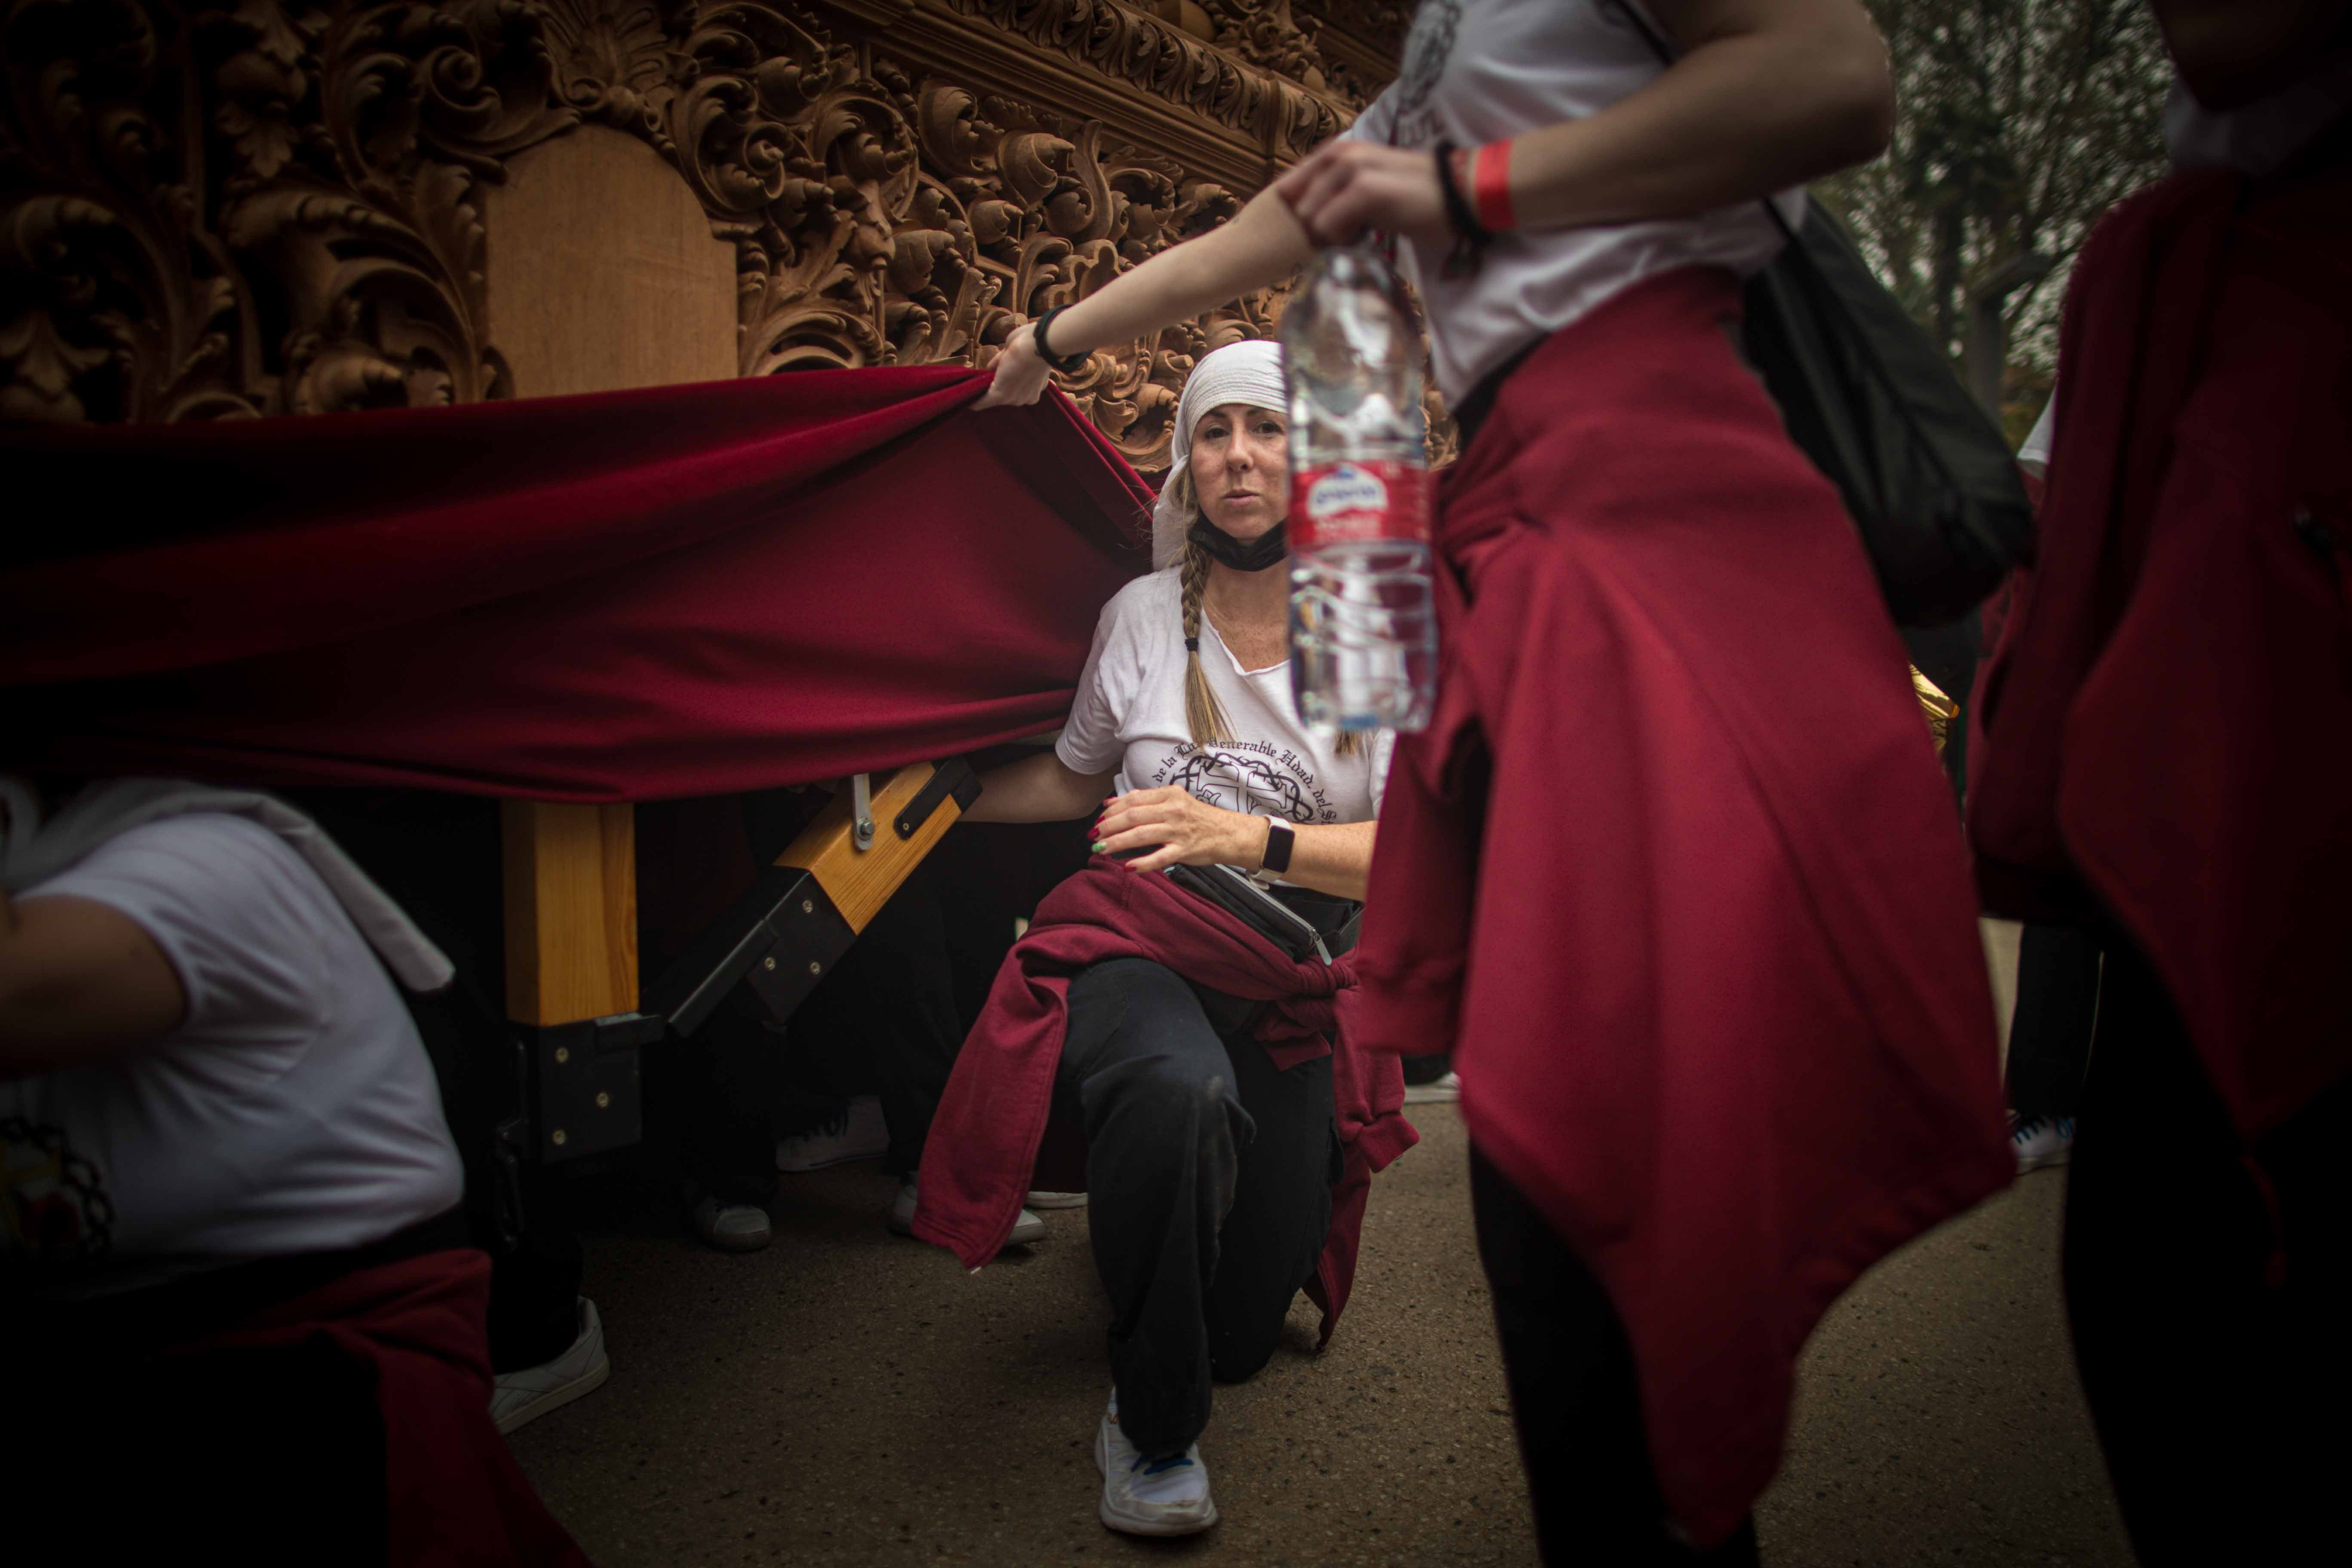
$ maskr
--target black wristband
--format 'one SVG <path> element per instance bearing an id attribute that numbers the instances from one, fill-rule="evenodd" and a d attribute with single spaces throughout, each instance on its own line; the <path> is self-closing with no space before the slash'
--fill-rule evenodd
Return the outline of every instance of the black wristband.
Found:
<path id="1" fill-rule="evenodd" d="M 1269 817 L 1267 837 L 1262 859 L 1261 871 L 1279 874 L 1288 869 L 1295 843 L 1295 834 L 1289 826 Z"/>
<path id="2" fill-rule="evenodd" d="M 1482 264 L 1484 250 L 1493 238 L 1493 233 L 1479 223 L 1475 211 L 1458 186 L 1451 159 L 1457 150 L 1452 142 L 1441 140 L 1433 149 L 1436 174 L 1449 223 L 1455 234 L 1455 243 L 1441 268 L 1443 277 L 1458 278 L 1476 273 Z"/>
<path id="3" fill-rule="evenodd" d="M 1037 320 L 1033 329 L 1033 344 L 1041 358 L 1051 369 L 1063 374 L 1072 374 L 1083 368 L 1090 356 L 1083 352 L 1067 355 L 1057 355 L 1050 348 L 1046 336 L 1049 324 L 1069 306 L 1063 305 L 1052 308 Z"/>

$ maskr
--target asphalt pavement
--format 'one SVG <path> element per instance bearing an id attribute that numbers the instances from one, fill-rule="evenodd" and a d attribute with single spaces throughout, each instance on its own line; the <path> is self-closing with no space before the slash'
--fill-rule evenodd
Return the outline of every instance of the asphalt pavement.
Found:
<path id="1" fill-rule="evenodd" d="M 1039 1564 L 1169 1560 L 1241 1564 L 1527 1564 L 1537 1561 L 1483 1281 L 1469 1229 L 1464 1130 L 1452 1106 L 1411 1108 L 1424 1142 L 1374 1183 L 1354 1300 L 1330 1348 L 1315 1353 L 1313 1308 L 1297 1303 L 1275 1361 L 1250 1384 L 1220 1389 L 1202 1451 L 1224 1521 L 1205 1535 L 1177 1542 L 1136 1542 L 1100 1526 L 1090 1445 L 1109 1385 L 1084 1209 L 1047 1214 L 1048 1239 L 970 1275 L 943 1252 L 887 1234 L 882 1217 L 894 1186 L 877 1163 L 784 1179 L 772 1247 L 753 1256 L 719 1255 L 690 1238 L 653 1186 L 611 1180 L 592 1188 L 587 1290 L 603 1312 L 614 1370 L 605 1387 L 512 1435 L 513 1448 L 547 1500 L 598 1564 Z M 2063 1172 L 2042 1172 L 1885 1261 L 1838 1302 L 1807 1350 L 1784 1472 L 1758 1510 L 1765 1562 L 1781 1564 L 2129 1564 L 2070 1357 L 2055 1266 Z"/>

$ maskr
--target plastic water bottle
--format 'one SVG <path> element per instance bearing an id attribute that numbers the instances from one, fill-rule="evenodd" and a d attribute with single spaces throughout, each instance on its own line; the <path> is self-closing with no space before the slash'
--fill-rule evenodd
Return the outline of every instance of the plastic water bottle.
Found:
<path id="1" fill-rule="evenodd" d="M 1397 301 L 1393 274 L 1377 251 L 1358 247 L 1325 250 L 1313 263 L 1286 308 L 1281 324 L 1289 406 L 1289 642 L 1294 698 L 1303 721 L 1326 734 L 1382 728 L 1418 731 L 1429 722 L 1436 693 L 1437 642 L 1431 582 L 1430 489 L 1419 341 Z"/>

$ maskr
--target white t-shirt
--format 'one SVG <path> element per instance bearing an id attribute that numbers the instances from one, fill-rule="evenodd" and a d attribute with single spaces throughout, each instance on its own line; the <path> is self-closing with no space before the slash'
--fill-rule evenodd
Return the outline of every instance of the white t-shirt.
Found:
<path id="1" fill-rule="evenodd" d="M 92 1292 L 132 1288 L 242 1259 L 362 1247 L 448 1209 L 461 1199 L 462 1173 L 428 1057 L 392 980 L 324 882 L 279 835 L 243 816 L 195 812 L 125 831 L 20 899 L 70 895 L 110 906 L 139 923 L 175 969 L 188 1001 L 182 1026 L 138 1054 L 0 1083 L 0 1247 L 41 1283 Z"/>
<path id="2" fill-rule="evenodd" d="M 1181 568 L 1170 568 L 1130 582 L 1104 606 L 1072 711 L 1055 749 L 1066 765 L 1087 775 L 1117 770 L 1117 793 L 1176 784 L 1210 805 L 1299 824 L 1326 825 L 1374 819 L 1393 747 L 1393 733 L 1381 730 L 1352 755 L 1339 755 L 1316 737 L 1296 715 L 1287 661 L 1253 671 L 1242 668 L 1203 615 L 1199 634 L 1202 666 L 1235 739 L 1206 747 L 1193 745 L 1186 716 Z"/>
<path id="3" fill-rule="evenodd" d="M 1648 85 L 1664 69 L 1650 45 L 1612 0 L 1423 0 L 1408 37 L 1401 74 L 1344 134 L 1360 140 L 1411 148 L 1431 148 L 1441 139 L 1466 148 L 1598 112 Z M 1749 201 L 1693 217 L 1601 226 L 1531 229 L 1496 235 L 1475 275 L 1455 279 L 1441 275 L 1452 233 L 1433 251 L 1410 240 L 1400 247 L 1404 267 L 1429 309 L 1436 377 L 1444 398 L 1457 404 L 1516 350 L 1575 321 L 1631 284 L 1679 267 L 1707 263 L 1750 274 L 1772 258 L 1783 242 L 1759 202 Z M 1778 198 L 1792 226 L 1803 214 L 1801 191 Z"/>

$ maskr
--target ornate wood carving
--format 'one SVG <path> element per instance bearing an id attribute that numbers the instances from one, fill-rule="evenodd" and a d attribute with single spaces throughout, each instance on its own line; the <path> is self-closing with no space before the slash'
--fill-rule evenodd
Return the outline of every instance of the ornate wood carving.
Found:
<path id="1" fill-rule="evenodd" d="M 15 420 L 174 419 L 470 400 L 516 394 L 486 317 L 478 182 L 501 180 L 506 158 L 587 122 L 641 137 L 674 164 L 739 258 L 739 368 L 748 375 L 815 365 L 985 362 L 1018 321 L 1084 294 L 1179 238 L 1222 221 L 1282 164 L 1338 130 L 1360 100 L 1390 5 L 1281 0 L 484 0 L 305 5 L 295 0 L 8 0 L 0 19 L 8 100 L 0 128 L 0 416 Z M 1137 463 L 1164 461 L 1167 417 L 1190 360 L 1225 340 L 1269 331 L 1277 300 L 1270 294 L 1095 359 L 1065 384 Z"/>

